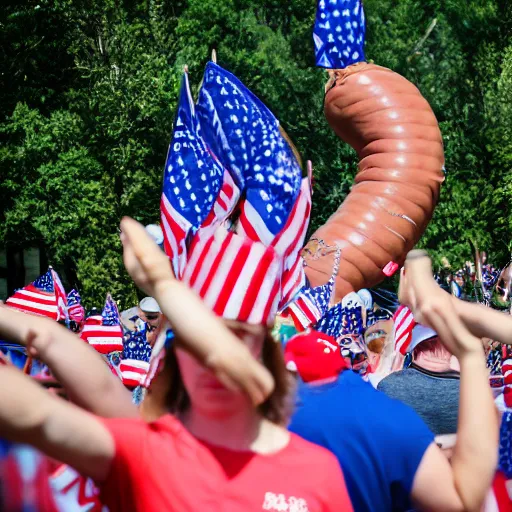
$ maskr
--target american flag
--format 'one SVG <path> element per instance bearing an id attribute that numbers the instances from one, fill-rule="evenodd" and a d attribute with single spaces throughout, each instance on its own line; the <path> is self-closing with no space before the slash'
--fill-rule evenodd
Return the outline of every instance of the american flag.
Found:
<path id="1" fill-rule="evenodd" d="M 164 236 L 164 250 L 171 260 L 175 275 L 179 277 L 187 257 L 186 250 L 186 240 L 189 233 L 194 233 L 203 223 L 212 209 L 221 190 L 224 170 L 206 146 L 201 136 L 189 87 L 188 75 L 184 73 L 172 138 L 166 162 L 161 203 L 161 220 Z"/>
<path id="2" fill-rule="evenodd" d="M 315 48 L 316 66 L 331 69 L 342 69 L 352 64 L 365 61 L 364 47 L 365 39 L 365 15 L 361 0 L 319 0 L 313 36 Z"/>
<path id="3" fill-rule="evenodd" d="M 122 359 L 120 365 L 120 370 L 123 384 L 128 387 L 135 387 L 140 385 L 144 382 L 149 370 L 152 349 L 146 338 L 146 331 L 140 331 L 131 333 L 129 339 L 125 341 Z"/>
<path id="4" fill-rule="evenodd" d="M 86 341 L 100 353 L 105 355 L 116 351 L 123 351 L 123 332 L 117 307 L 110 294 L 107 297 L 103 311 L 101 316 L 97 315 L 92 316 L 86 319 L 84 327 L 80 335 L 80 337 Z"/>
<path id="5" fill-rule="evenodd" d="M 304 240 L 306 235 L 310 217 L 311 207 L 311 177 L 304 177 L 302 181 L 300 192 L 285 227 L 274 239 L 271 244 L 284 259 L 282 280 L 281 285 L 281 297 L 279 307 L 281 309 L 298 293 L 301 288 L 305 286 L 304 261 L 300 254 L 304 244 Z"/>
<path id="6" fill-rule="evenodd" d="M 224 177 L 222 187 L 213 207 L 201 227 L 207 227 L 225 222 L 234 210 L 240 197 L 240 190 L 231 175 L 227 170 L 224 170 Z"/>
<path id="7" fill-rule="evenodd" d="M 55 270 L 51 266 L 50 269 L 54 283 L 54 287 L 57 304 L 58 320 L 68 320 L 67 297 L 66 293 L 59 276 Z"/>
<path id="8" fill-rule="evenodd" d="M 68 294 L 67 298 L 69 319 L 79 324 L 83 322 L 85 317 L 85 312 L 84 308 L 81 303 L 81 298 L 79 292 L 73 288 Z"/>
<path id="9" fill-rule="evenodd" d="M 504 385 L 503 395 L 504 401 L 507 408 L 512 408 L 512 359 L 510 353 L 506 353 L 506 359 L 503 360 L 502 366 L 502 370 Z"/>
<path id="10" fill-rule="evenodd" d="M 339 302 L 328 309 L 322 318 L 318 322 L 314 327 L 314 330 L 321 332 L 330 336 L 334 338 L 334 339 L 338 339 L 342 331 L 343 323 L 343 307 L 341 302 Z"/>
<path id="11" fill-rule="evenodd" d="M 282 268 L 280 259 L 274 249 L 241 236 L 222 225 L 214 229 L 202 229 L 196 235 L 190 250 L 190 255 L 182 280 L 196 291 L 208 306 L 218 315 L 228 319 L 235 319 L 255 324 L 266 323 L 275 315 L 279 298 L 280 280 Z"/>
<path id="12" fill-rule="evenodd" d="M 416 324 L 412 312 L 407 306 L 401 305 L 397 310 L 393 316 L 394 328 L 395 350 L 398 350 L 403 356 L 407 353 L 412 337 L 412 333 L 413 329 Z"/>
<path id="13" fill-rule="evenodd" d="M 298 297 L 283 310 L 282 315 L 291 317 L 297 330 L 300 332 L 319 321 L 325 314 L 328 310 L 332 295 L 335 280 L 339 267 L 341 251 L 338 248 L 335 257 L 332 275 L 326 284 L 314 288 L 306 287 L 299 293 Z"/>
<path id="14" fill-rule="evenodd" d="M 362 316 L 362 310 L 360 305 L 355 307 L 345 308 L 342 309 L 342 335 L 359 335 L 363 334 L 364 330 L 364 326 Z"/>
<path id="15" fill-rule="evenodd" d="M 206 67 L 197 105 L 197 112 L 205 141 L 219 159 L 223 166 L 229 170 L 246 196 L 240 205 L 241 211 L 237 231 L 252 240 L 261 242 L 268 247 L 276 235 L 284 228 L 298 196 L 301 183 L 302 170 L 290 146 L 281 133 L 278 121 L 270 111 L 238 78 L 213 62 L 209 62 Z"/>
<path id="16" fill-rule="evenodd" d="M 7 299 L 6 305 L 17 309 L 21 311 L 47 317 L 57 321 L 61 318 L 55 290 L 54 278 L 52 269 L 49 269 L 45 274 L 41 276 L 32 283 L 15 292 L 13 296 Z"/>

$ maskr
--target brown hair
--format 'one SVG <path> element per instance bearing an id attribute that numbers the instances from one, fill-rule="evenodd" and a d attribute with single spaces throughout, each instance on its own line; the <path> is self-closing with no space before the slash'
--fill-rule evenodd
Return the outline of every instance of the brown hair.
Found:
<path id="1" fill-rule="evenodd" d="M 280 343 L 276 341 L 268 329 L 262 347 L 261 359 L 264 366 L 269 370 L 275 381 L 275 386 L 271 395 L 258 408 L 261 415 L 273 423 L 285 426 L 291 414 L 293 405 L 292 401 L 295 382 L 286 369 L 282 348 Z M 165 365 L 169 370 L 171 380 L 166 400 L 168 409 L 171 414 L 184 413 L 190 406 L 191 402 L 183 383 L 175 351 L 173 348 L 167 352 Z"/>

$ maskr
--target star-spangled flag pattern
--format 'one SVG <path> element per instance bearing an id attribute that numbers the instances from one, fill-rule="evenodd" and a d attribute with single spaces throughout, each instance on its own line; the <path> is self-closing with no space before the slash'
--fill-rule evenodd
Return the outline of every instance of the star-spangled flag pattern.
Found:
<path id="1" fill-rule="evenodd" d="M 401 305 L 397 310 L 393 316 L 394 328 L 395 350 L 398 350 L 403 356 L 407 353 L 412 337 L 412 333 L 413 329 L 416 324 L 412 312 L 407 306 Z"/>
<path id="2" fill-rule="evenodd" d="M 149 370 L 152 349 L 146 338 L 146 331 L 132 332 L 129 338 L 124 343 L 123 353 L 121 362 L 119 366 L 123 383 L 126 387 L 135 387 L 140 385 L 144 382 Z"/>
<path id="3" fill-rule="evenodd" d="M 343 311 L 343 307 L 341 301 L 336 304 L 328 309 L 322 318 L 318 322 L 314 327 L 314 330 L 321 332 L 330 336 L 336 339 L 340 336 L 342 331 Z"/>
<path id="4" fill-rule="evenodd" d="M 364 45 L 365 39 L 365 18 L 363 6 L 361 0 L 319 0 L 318 3 L 313 37 L 315 46 L 316 66 L 331 69 L 342 69 L 352 64 L 365 61 Z"/>
<path id="5" fill-rule="evenodd" d="M 342 310 L 342 328 L 341 335 L 359 335 L 363 334 L 364 330 L 364 325 L 362 315 L 362 310 L 360 306 L 344 308 Z"/>
<path id="6" fill-rule="evenodd" d="M 375 310 L 377 311 L 372 310 L 368 312 L 367 317 L 366 324 L 366 328 L 372 326 L 378 322 L 390 320 L 392 316 L 387 310 L 381 309 Z"/>
<path id="7" fill-rule="evenodd" d="M 191 96 L 187 73 L 184 72 L 172 140 L 170 145 L 165 168 L 161 206 L 161 218 L 164 237 L 164 250 L 171 260 L 175 275 L 179 276 L 186 261 L 186 240 L 189 233 L 194 233 L 204 222 L 218 198 L 224 175 L 224 169 L 209 150 L 201 137 L 199 125 L 195 113 L 194 104 Z"/>
<path id="8" fill-rule="evenodd" d="M 237 229 L 239 233 L 255 241 L 259 241 L 268 246 L 276 235 L 284 228 L 299 193 L 302 173 L 300 166 L 290 146 L 281 133 L 278 121 L 270 111 L 238 78 L 213 62 L 209 62 L 204 73 L 203 83 L 197 103 L 197 115 L 200 122 L 203 136 L 207 144 L 218 157 L 224 167 L 230 171 L 245 196 L 240 206 L 241 212 Z"/>
<path id="9" fill-rule="evenodd" d="M 81 303 L 81 298 L 79 292 L 73 288 L 68 294 L 67 298 L 69 319 L 79 324 L 83 322 L 85 317 L 85 310 Z"/>
<path id="10" fill-rule="evenodd" d="M 282 315 L 291 317 L 298 332 L 305 330 L 310 326 L 318 322 L 325 314 L 329 306 L 331 300 L 336 276 L 338 272 L 341 252 L 338 247 L 335 256 L 332 275 L 328 282 L 321 286 L 312 288 L 308 287 L 303 288 L 296 299 L 295 299 L 283 310 Z"/>
<path id="11" fill-rule="evenodd" d="M 95 315 L 86 319 L 80 337 L 87 342 L 100 353 L 106 355 L 110 353 L 123 350 L 123 333 L 118 310 L 116 305 L 109 293 L 106 300 L 102 315 Z"/>
<path id="12" fill-rule="evenodd" d="M 57 321 L 61 318 L 56 295 L 52 269 L 49 269 L 45 274 L 41 276 L 32 283 L 17 291 L 10 297 L 6 301 L 6 305 L 12 307 L 21 311 L 47 317 Z"/>

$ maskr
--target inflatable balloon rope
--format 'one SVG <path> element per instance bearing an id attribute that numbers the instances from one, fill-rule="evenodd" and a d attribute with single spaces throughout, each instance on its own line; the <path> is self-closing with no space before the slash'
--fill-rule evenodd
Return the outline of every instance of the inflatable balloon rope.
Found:
<path id="1" fill-rule="evenodd" d="M 441 133 L 435 116 L 430 106 L 415 86 L 402 76 L 386 68 L 365 62 L 364 47 L 365 23 L 363 7 L 359 0 L 319 0 L 314 35 L 317 65 L 329 70 L 330 79 L 326 87 L 324 110 L 327 120 L 340 139 L 354 148 L 359 158 L 358 172 L 351 191 L 337 211 L 314 233 L 303 254 L 307 266 L 305 270 L 312 287 L 323 284 L 329 279 L 336 245 L 343 250 L 336 284 L 334 300 L 339 300 L 349 292 L 374 286 L 393 273 L 402 265 L 406 255 L 418 241 L 428 225 L 439 197 L 440 186 L 444 179 L 444 154 Z"/>

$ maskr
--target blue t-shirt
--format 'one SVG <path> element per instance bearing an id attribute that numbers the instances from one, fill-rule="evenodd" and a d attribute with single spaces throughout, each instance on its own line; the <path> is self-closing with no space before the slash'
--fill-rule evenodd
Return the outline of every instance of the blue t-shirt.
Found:
<path id="1" fill-rule="evenodd" d="M 334 382 L 320 385 L 299 385 L 296 411 L 292 418 L 290 430 L 308 440 L 328 449 L 336 455 L 342 468 L 355 512 L 377 511 L 382 512 L 405 510 L 411 509 L 409 497 L 416 471 L 427 448 L 434 440 L 434 436 L 423 421 L 411 408 L 375 389 L 354 372 L 346 370 Z"/>

